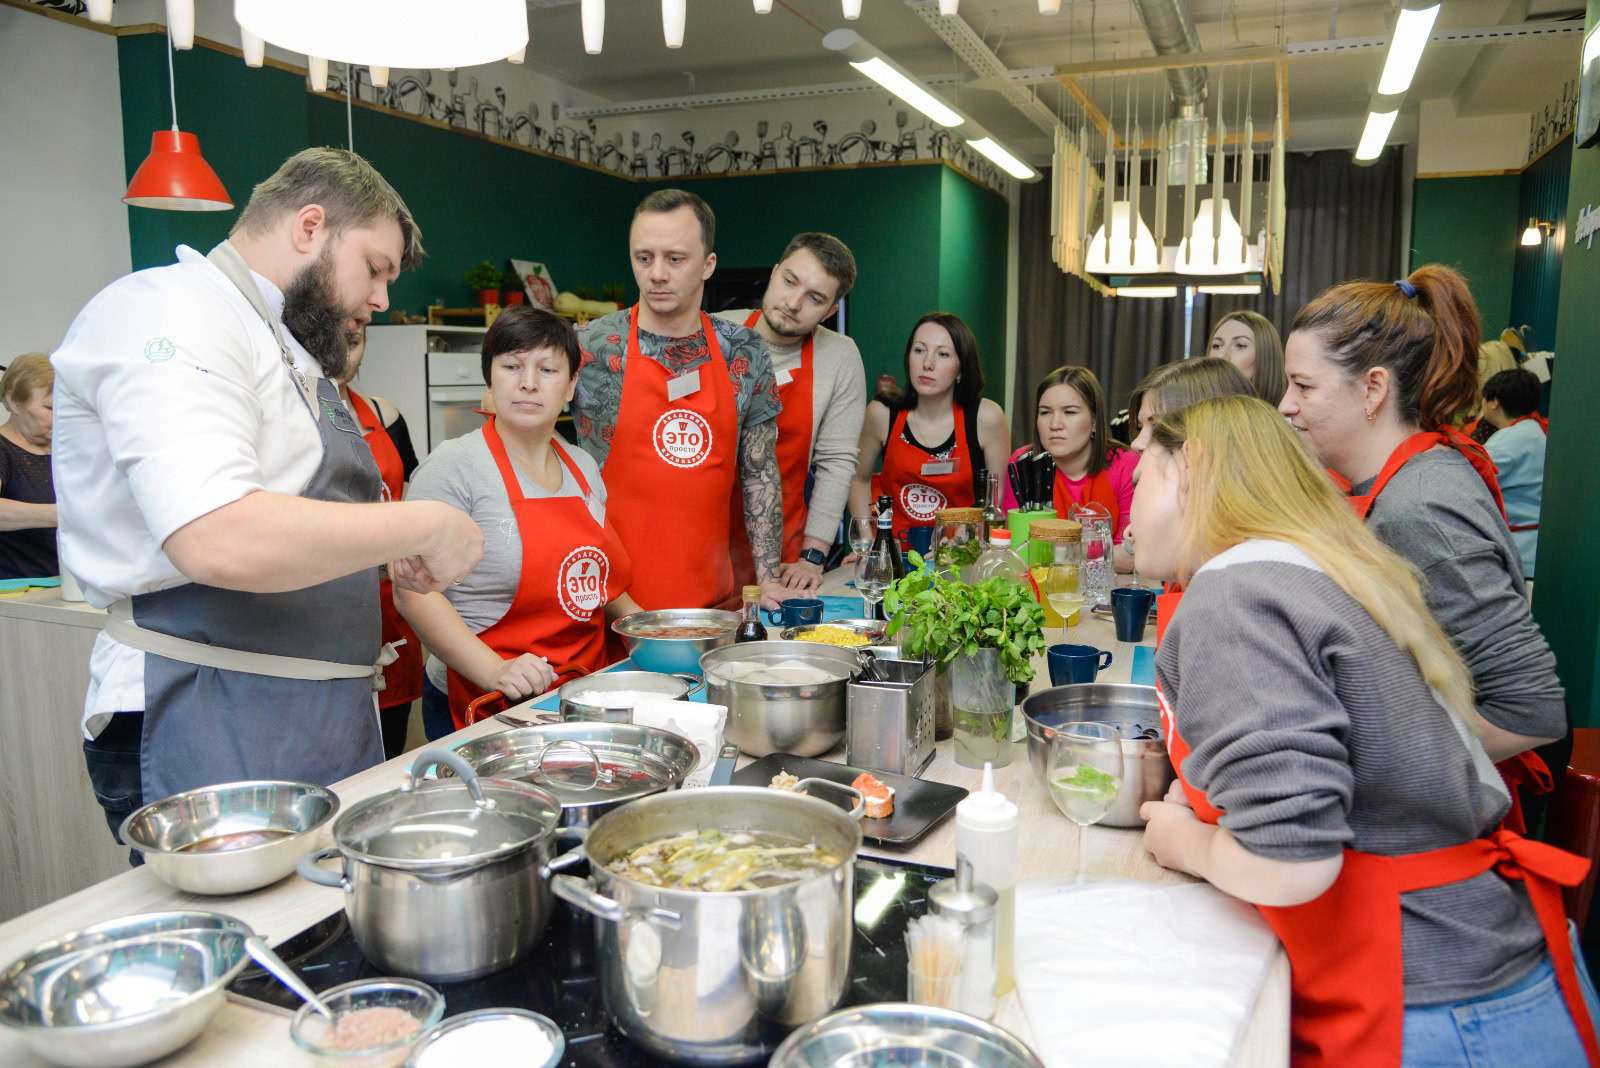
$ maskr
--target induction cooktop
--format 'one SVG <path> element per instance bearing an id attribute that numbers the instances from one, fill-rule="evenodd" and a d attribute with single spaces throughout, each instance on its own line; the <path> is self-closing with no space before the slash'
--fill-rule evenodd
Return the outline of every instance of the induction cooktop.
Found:
<path id="1" fill-rule="evenodd" d="M 445 1017 L 485 1007 L 520 1007 L 544 1014 L 561 1026 L 567 1042 L 563 1064 L 572 1068 L 640 1068 L 660 1063 L 610 1025 L 602 1004 L 595 960 L 595 920 L 558 901 L 543 940 L 522 963 L 494 974 L 465 982 L 434 984 L 446 998 Z M 949 869 L 877 858 L 857 858 L 855 870 L 856 907 L 850 978 L 841 1006 L 904 1000 L 907 992 L 905 929 L 909 920 L 926 912 L 926 894 L 933 884 L 952 875 Z M 351 981 L 386 974 L 365 960 L 341 910 L 276 946 L 276 951 L 313 990 L 319 991 Z M 229 988 L 230 995 L 258 1007 L 289 1014 L 299 1009 L 299 998 L 262 970 L 252 967 L 244 971 Z"/>

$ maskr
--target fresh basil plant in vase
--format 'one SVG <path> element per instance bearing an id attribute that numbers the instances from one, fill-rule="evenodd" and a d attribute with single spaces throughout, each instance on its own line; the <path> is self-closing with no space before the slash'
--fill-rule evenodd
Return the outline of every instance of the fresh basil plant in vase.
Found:
<path id="1" fill-rule="evenodd" d="M 884 607 L 891 620 L 886 635 L 898 638 L 904 656 L 935 661 L 941 674 L 949 670 L 956 763 L 981 768 L 986 761 L 999 768 L 1009 763 L 1016 685 L 1031 682 L 1034 676 L 1033 657 L 1044 650 L 1043 610 L 1026 587 L 997 576 L 971 585 L 946 572 L 923 568 L 921 556 L 912 552 L 909 573 L 886 590 Z"/>

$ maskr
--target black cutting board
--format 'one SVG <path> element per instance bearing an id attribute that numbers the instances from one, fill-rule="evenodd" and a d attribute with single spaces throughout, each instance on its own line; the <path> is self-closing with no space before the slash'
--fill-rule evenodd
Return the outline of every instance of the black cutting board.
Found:
<path id="1" fill-rule="evenodd" d="M 877 779 L 895 790 L 893 811 L 889 817 L 880 819 L 862 818 L 861 825 L 864 838 L 881 844 L 906 845 L 913 843 L 951 812 L 969 791 L 961 787 L 883 772 L 871 771 Z M 848 785 L 867 769 L 828 761 L 774 752 L 733 773 L 732 784 L 743 786 L 768 786 L 775 775 L 784 771 L 801 779 L 812 777 Z M 842 802 L 831 795 L 818 793 L 819 798 Z"/>

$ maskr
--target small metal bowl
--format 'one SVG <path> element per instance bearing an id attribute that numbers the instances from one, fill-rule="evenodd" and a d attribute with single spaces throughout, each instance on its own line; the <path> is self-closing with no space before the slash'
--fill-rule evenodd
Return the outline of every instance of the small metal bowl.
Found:
<path id="1" fill-rule="evenodd" d="M 634 666 L 642 670 L 667 673 L 699 674 L 699 662 L 702 655 L 714 649 L 733 644 L 740 618 L 739 613 L 716 609 L 681 608 L 640 612 L 618 619 L 610 627 L 623 641 Z M 660 637 L 639 631 L 661 626 L 716 626 L 725 628 L 724 633 L 700 638 L 680 638 Z"/>
<path id="2" fill-rule="evenodd" d="M 224 1000 L 224 988 L 248 962 L 244 939 L 253 933 L 242 921 L 213 912 L 171 912 L 136 915 L 97 925 L 40 946 L 0 972 L 0 1024 L 15 1031 L 38 1057 L 71 1068 L 117 1068 L 144 1064 L 182 1048 L 200 1034 Z"/>
<path id="3" fill-rule="evenodd" d="M 294 872 L 300 857 L 319 845 L 317 832 L 339 812 L 340 800 L 332 791 L 311 783 L 266 780 L 221 784 L 176 794 L 138 809 L 124 820 L 120 832 L 123 842 L 143 853 L 150 870 L 168 884 L 186 892 L 208 895 L 238 894 L 267 886 Z M 255 845 L 212 852 L 189 851 L 196 843 L 226 835 L 258 831 L 288 832 L 278 838 Z"/>
<path id="4" fill-rule="evenodd" d="M 1028 1047 L 1008 1032 L 983 1020 L 956 1011 L 906 1003 L 879 1003 L 840 1009 L 792 1033 L 775 1051 L 767 1068 L 873 1068 L 886 1064 L 914 1064 L 953 1068 L 1044 1068 L 1040 1060 Z"/>
<path id="5" fill-rule="evenodd" d="M 1146 824 L 1139 814 L 1143 802 L 1161 800 L 1176 777 L 1162 737 L 1140 737 L 1136 727 L 1159 727 L 1161 714 L 1155 686 L 1095 682 L 1052 687 L 1027 696 L 1020 702 L 1027 729 L 1027 751 L 1036 779 L 1044 790 L 1049 790 L 1048 763 L 1055 727 L 1067 722 L 1103 722 L 1117 726 L 1122 732 L 1123 776 L 1116 798 L 1098 825 L 1140 829 Z"/>
<path id="6" fill-rule="evenodd" d="M 861 619 L 847 619 L 813 624 L 802 624 L 782 629 L 780 635 L 782 640 L 798 640 L 800 635 L 818 629 L 830 627 L 849 631 L 866 639 L 861 646 L 838 646 L 842 648 L 862 649 L 883 643 L 887 627 L 886 622 Z"/>
<path id="7" fill-rule="evenodd" d="M 290 1034 L 296 1045 L 310 1054 L 322 1068 L 394 1068 L 403 1065 L 420 1039 L 443 1018 L 445 1000 L 438 990 L 424 983 L 402 978 L 377 978 L 348 982 L 321 992 L 319 997 L 334 1015 L 333 1022 L 322 1016 L 308 1003 L 301 1006 L 291 1023 Z M 376 1007 L 399 1008 L 418 1022 L 418 1028 L 405 1037 L 381 1046 L 362 1050 L 345 1050 L 330 1045 L 334 1025 L 340 1014 Z"/>
<path id="8" fill-rule="evenodd" d="M 560 1063 L 565 1047 L 565 1039 L 560 1027 L 547 1017 L 532 1011 L 515 1008 L 491 1008 L 462 1013 L 433 1027 L 422 1036 L 413 1049 L 410 1059 L 406 1063 L 409 1068 L 433 1068 L 427 1065 L 429 1048 L 454 1031 L 490 1020 L 509 1018 L 525 1019 L 539 1026 L 551 1041 L 552 1051 L 548 1059 L 538 1065 L 528 1061 L 519 1062 L 530 1068 L 551 1068 Z"/>

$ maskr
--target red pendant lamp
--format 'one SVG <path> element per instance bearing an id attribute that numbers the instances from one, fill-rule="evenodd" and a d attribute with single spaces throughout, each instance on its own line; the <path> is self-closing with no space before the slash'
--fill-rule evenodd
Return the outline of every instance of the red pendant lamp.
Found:
<path id="1" fill-rule="evenodd" d="M 151 151 L 135 173 L 123 198 L 124 203 L 135 206 L 168 210 L 193 211 L 230 210 L 234 206 L 218 176 L 202 156 L 196 135 L 180 131 L 177 119 L 170 33 L 167 42 L 167 52 L 173 119 L 171 130 L 153 132 Z"/>

